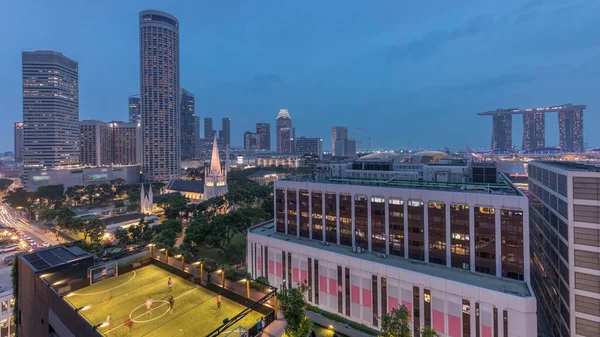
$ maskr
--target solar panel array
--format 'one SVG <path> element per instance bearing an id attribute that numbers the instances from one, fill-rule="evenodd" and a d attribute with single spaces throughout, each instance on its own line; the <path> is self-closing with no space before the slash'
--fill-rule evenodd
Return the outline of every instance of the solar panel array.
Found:
<path id="1" fill-rule="evenodd" d="M 76 250 L 72 252 L 68 249 L 62 246 L 54 247 L 29 254 L 23 256 L 33 267 L 39 271 L 52 267 L 54 267 L 77 259 L 81 254 Z M 80 250 L 84 253 L 86 252 Z"/>

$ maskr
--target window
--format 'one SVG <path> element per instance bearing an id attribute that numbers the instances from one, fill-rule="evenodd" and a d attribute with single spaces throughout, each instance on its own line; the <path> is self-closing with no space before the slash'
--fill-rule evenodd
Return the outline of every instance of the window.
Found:
<path id="1" fill-rule="evenodd" d="M 311 302 L 312 302 L 313 293 L 312 284 L 313 286 L 312 269 L 312 259 L 310 258 L 308 258 L 308 301 Z"/>
<path id="2" fill-rule="evenodd" d="M 431 326 L 431 293 L 429 289 L 424 289 L 424 325 L 427 326 Z"/>
<path id="3" fill-rule="evenodd" d="M 382 310 L 381 314 L 382 316 L 388 313 L 387 300 L 388 302 L 387 296 L 387 279 L 383 277 L 381 279 L 381 296 L 382 302 L 381 307 L 382 305 Z"/>
<path id="4" fill-rule="evenodd" d="M 296 219 L 297 213 L 297 209 L 296 190 L 287 190 L 287 207 L 288 211 L 287 224 L 287 234 L 295 236 L 297 235 L 297 224 Z"/>
<path id="5" fill-rule="evenodd" d="M 379 308 L 378 301 L 378 278 L 376 275 L 372 275 L 372 309 L 373 307 L 372 315 L 372 319 L 373 325 L 377 327 L 378 325 L 378 306 Z"/>
<path id="6" fill-rule="evenodd" d="M 508 331 L 508 312 L 507 310 L 503 310 L 503 335 L 504 337 L 508 337 L 509 336 Z"/>
<path id="7" fill-rule="evenodd" d="M 368 198 L 365 196 L 360 196 L 358 194 L 355 198 L 355 242 L 356 246 L 364 249 L 368 249 Z"/>
<path id="8" fill-rule="evenodd" d="M 523 212 L 519 210 L 503 210 L 501 212 L 501 236 L 502 240 L 501 244 L 502 260 L 502 277 L 523 280 L 524 276 L 524 260 L 523 237 Z"/>
<path id="9" fill-rule="evenodd" d="M 337 205 L 336 194 L 327 193 L 325 201 L 326 223 L 325 221 L 326 227 L 326 242 L 328 242 L 337 244 Z"/>
<path id="10" fill-rule="evenodd" d="M 471 313 L 470 301 L 468 300 L 463 299 L 462 302 L 462 310 L 463 332 L 463 337 L 470 337 L 470 329 L 471 325 L 470 321 Z"/>
<path id="11" fill-rule="evenodd" d="M 322 204 L 323 200 L 321 192 L 312 192 L 312 202 L 311 200 L 312 206 L 312 239 L 322 241 L 323 239 L 323 211 Z"/>
<path id="12" fill-rule="evenodd" d="M 391 198 L 388 202 L 389 212 L 388 216 L 389 218 L 389 236 L 390 254 L 393 255 L 404 257 L 404 248 L 405 244 L 404 235 L 404 205 L 403 201 L 399 199 L 395 199 Z"/>
<path id="13" fill-rule="evenodd" d="M 417 287 L 413 286 L 413 308 L 414 314 L 413 312 L 414 320 L 413 324 L 414 330 L 414 336 L 420 336 L 420 298 L 419 287 Z"/>
<path id="14" fill-rule="evenodd" d="M 300 190 L 300 202 L 299 206 L 300 210 L 300 237 L 309 238 L 310 217 L 309 210 L 310 195 L 308 191 L 304 190 Z"/>
<path id="15" fill-rule="evenodd" d="M 277 189 L 275 193 L 276 222 L 276 226 L 277 232 L 285 233 L 285 191 L 281 189 Z"/>
<path id="16" fill-rule="evenodd" d="M 337 293 L 338 305 L 338 312 L 343 315 L 343 307 L 342 284 L 343 280 L 342 273 L 342 267 L 338 265 L 337 270 L 337 285 L 338 289 Z"/>
<path id="17" fill-rule="evenodd" d="M 350 273 L 349 268 L 345 268 L 345 289 L 346 305 L 345 312 L 346 316 L 351 316 L 351 307 L 350 292 L 351 288 L 350 281 Z"/>
<path id="18" fill-rule="evenodd" d="M 319 275 L 318 260 L 314 260 L 315 266 L 314 265 L 315 279 L 314 277 L 315 283 L 314 281 L 315 287 L 315 304 L 318 305 L 319 303 Z"/>
<path id="19" fill-rule="evenodd" d="M 479 272 L 494 275 L 496 274 L 496 260 L 495 247 L 496 243 L 495 232 L 495 208 L 479 207 L 475 207 L 475 213 L 475 268 L 477 272 Z"/>
<path id="20" fill-rule="evenodd" d="M 429 262 L 437 264 L 446 265 L 446 209 L 445 204 L 439 203 L 429 202 L 428 205 L 429 238 Z"/>
<path id="21" fill-rule="evenodd" d="M 424 209 L 423 202 L 417 201 L 409 201 L 408 206 L 408 236 L 409 254 L 409 258 L 417 260 L 424 261 Z"/>
<path id="22" fill-rule="evenodd" d="M 386 214 L 385 213 L 385 199 L 378 197 L 371 197 L 371 229 L 372 251 L 383 253 L 386 253 L 385 221 Z"/>
<path id="23" fill-rule="evenodd" d="M 453 204 L 450 207 L 451 252 L 451 263 L 452 267 L 461 269 L 470 270 L 470 247 L 469 224 L 469 206 Z"/>
<path id="24" fill-rule="evenodd" d="M 340 245 L 352 246 L 352 199 L 351 195 L 343 194 L 339 194 L 339 204 L 340 237 Z"/>

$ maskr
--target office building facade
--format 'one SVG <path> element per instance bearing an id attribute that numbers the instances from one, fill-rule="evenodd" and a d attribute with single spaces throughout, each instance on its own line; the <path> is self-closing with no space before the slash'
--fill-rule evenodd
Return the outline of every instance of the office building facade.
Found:
<path id="1" fill-rule="evenodd" d="M 337 139 L 336 142 L 336 156 L 341 156 L 352 157 L 356 156 L 356 140 L 350 139 Z"/>
<path id="2" fill-rule="evenodd" d="M 256 126 L 256 133 L 260 135 L 260 149 L 270 151 L 271 149 L 271 135 L 270 124 L 268 123 L 257 123 Z"/>
<path id="3" fill-rule="evenodd" d="M 257 150 L 261 148 L 261 135 L 257 133 L 253 133 L 248 131 L 244 133 L 244 149 L 249 150 Z"/>
<path id="4" fill-rule="evenodd" d="M 491 146 L 492 150 L 508 150 L 512 149 L 512 115 L 505 114 L 493 115 L 493 122 L 492 141 Z"/>
<path id="5" fill-rule="evenodd" d="M 226 117 L 222 119 L 222 128 L 219 133 L 219 138 L 222 138 L 224 141 L 226 146 L 231 146 L 230 139 L 231 141 L 231 128 L 230 130 L 231 124 L 231 118 Z"/>
<path id="6" fill-rule="evenodd" d="M 155 181 L 164 182 L 180 177 L 181 173 L 180 165 L 181 161 L 180 112 L 180 68 L 179 45 L 179 22 L 174 16 L 160 11 L 149 10 L 140 12 L 140 87 L 141 121 L 143 142 L 142 159 L 142 169 L 145 181 Z"/>
<path id="7" fill-rule="evenodd" d="M 197 154 L 197 148 L 200 136 L 199 129 L 199 119 L 195 114 L 195 98 L 193 94 L 182 88 L 181 93 L 181 101 L 180 105 L 181 113 L 181 155 L 182 159 L 189 159 L 194 158 Z"/>
<path id="8" fill-rule="evenodd" d="M 95 120 L 84 120 L 80 122 L 80 164 L 83 166 L 92 166 L 111 165 L 111 143 L 108 125 L 103 122 Z"/>
<path id="9" fill-rule="evenodd" d="M 14 154 L 15 162 L 18 163 L 22 163 L 23 161 L 23 122 L 17 122 L 13 124 L 14 130 Z"/>
<path id="10" fill-rule="evenodd" d="M 279 180 L 274 182 L 275 219 L 251 228 L 248 235 L 247 269 L 254 277 L 265 276 L 272 285 L 292 287 L 303 281 L 309 286 L 305 300 L 321 309 L 376 329 L 381 329 L 381 316 L 402 305 L 409 310 L 412 336 L 418 336 L 421 328 L 429 325 L 442 336 L 508 336 L 537 337 L 535 300 L 529 281 L 529 244 L 528 199 L 502 175 L 500 183 L 488 185 L 491 191 L 467 188 L 434 182 L 370 179 L 317 179 L 306 181 Z"/>
<path id="11" fill-rule="evenodd" d="M 312 138 L 300 137 L 295 139 L 294 138 L 295 150 L 295 154 L 311 154 L 319 157 L 319 159 L 322 159 L 323 152 L 322 147 L 322 138 Z"/>
<path id="12" fill-rule="evenodd" d="M 276 138 L 277 146 L 276 151 L 279 153 L 293 153 L 293 146 L 292 146 L 294 135 L 292 124 L 292 119 L 287 109 L 281 109 L 278 114 L 276 120 Z"/>
<path id="13" fill-rule="evenodd" d="M 136 165 L 140 164 L 139 160 L 138 151 L 140 151 L 139 143 L 140 131 L 140 126 L 136 123 L 127 123 L 120 121 L 113 121 L 108 123 L 110 154 L 110 165 Z"/>
<path id="14" fill-rule="evenodd" d="M 214 134 L 213 123 L 212 118 L 208 117 L 205 117 L 204 120 L 204 137 L 205 139 L 209 139 L 212 141 L 213 136 L 214 138 Z"/>
<path id="15" fill-rule="evenodd" d="M 337 149 L 337 141 L 340 140 L 344 140 L 348 139 L 348 129 L 345 127 L 337 126 L 333 126 L 332 129 L 332 156 L 346 156 L 345 152 L 339 151 Z"/>
<path id="16" fill-rule="evenodd" d="M 57 52 L 51 51 L 22 52 L 23 96 L 23 152 L 24 170 L 50 168 L 72 167 L 80 164 L 79 132 L 78 77 L 78 63 Z"/>
<path id="17" fill-rule="evenodd" d="M 599 166 L 562 162 L 531 162 L 528 166 L 529 190 L 531 195 L 530 210 L 531 238 L 532 284 L 538 303 L 540 326 L 547 327 L 544 336 L 600 336 L 600 170 Z"/>
<path id="18" fill-rule="evenodd" d="M 140 99 L 139 95 L 133 95 L 128 98 L 129 107 L 129 122 L 132 123 L 137 123 L 137 124 L 141 123 L 140 106 Z"/>

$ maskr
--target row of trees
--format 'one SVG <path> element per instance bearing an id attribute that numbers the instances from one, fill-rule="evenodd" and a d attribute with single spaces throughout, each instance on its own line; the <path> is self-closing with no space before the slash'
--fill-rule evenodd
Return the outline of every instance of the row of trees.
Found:
<path id="1" fill-rule="evenodd" d="M 77 218 L 76 215 L 69 207 L 62 207 L 58 209 L 44 208 L 40 214 L 40 219 L 50 222 L 55 222 L 59 226 L 61 230 L 80 233 L 83 235 L 83 241 L 93 243 L 91 244 L 99 243 L 105 232 L 105 225 L 99 218 L 95 217 L 88 219 Z"/>

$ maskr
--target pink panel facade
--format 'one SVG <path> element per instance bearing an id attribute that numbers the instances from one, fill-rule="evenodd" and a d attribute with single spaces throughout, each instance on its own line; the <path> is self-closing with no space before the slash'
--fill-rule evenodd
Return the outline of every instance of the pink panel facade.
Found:
<path id="1" fill-rule="evenodd" d="M 256 264 L 257 268 L 258 271 L 262 271 L 262 258 L 261 256 L 257 256 Z"/>
<path id="2" fill-rule="evenodd" d="M 449 335 L 452 337 L 461 337 L 462 335 L 462 331 L 461 318 L 455 316 L 449 315 L 448 314 L 448 319 Z"/>
<path id="3" fill-rule="evenodd" d="M 356 286 L 352 286 L 351 289 L 351 301 L 354 303 L 360 304 L 360 288 Z"/>
<path id="4" fill-rule="evenodd" d="M 327 293 L 327 277 L 324 276 L 320 276 L 319 279 L 319 288 L 320 292 Z"/>
<path id="5" fill-rule="evenodd" d="M 269 275 L 275 275 L 275 270 L 274 266 L 275 264 L 273 260 L 269 260 L 268 263 L 268 271 Z"/>
<path id="6" fill-rule="evenodd" d="M 335 296 L 337 296 L 337 280 L 329 278 L 329 294 Z"/>
<path id="7" fill-rule="evenodd" d="M 399 307 L 399 300 L 396 298 L 392 297 L 388 297 L 388 313 L 395 309 Z"/>
<path id="8" fill-rule="evenodd" d="M 292 279 L 294 284 L 296 284 L 300 282 L 299 277 L 299 269 L 297 268 L 293 268 L 292 271 Z"/>
<path id="9" fill-rule="evenodd" d="M 372 297 L 372 293 L 371 290 L 366 289 L 362 289 L 363 301 L 362 303 L 363 307 L 371 308 Z"/>
<path id="10" fill-rule="evenodd" d="M 444 318 L 445 317 L 444 313 L 439 311 L 433 310 L 433 329 L 437 331 L 439 333 L 445 333 L 445 329 Z"/>
<path id="11" fill-rule="evenodd" d="M 301 270 L 301 282 L 307 282 L 308 278 L 307 275 L 307 271 L 303 270 Z"/>
<path id="12" fill-rule="evenodd" d="M 282 264 L 280 262 L 276 262 L 275 264 L 276 266 L 276 276 L 278 277 L 282 277 Z"/>
<path id="13" fill-rule="evenodd" d="M 488 326 L 482 326 L 482 337 L 492 337 L 492 328 Z"/>

